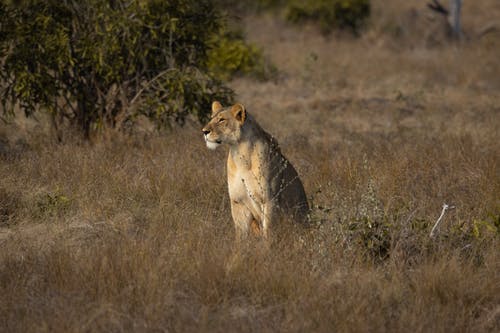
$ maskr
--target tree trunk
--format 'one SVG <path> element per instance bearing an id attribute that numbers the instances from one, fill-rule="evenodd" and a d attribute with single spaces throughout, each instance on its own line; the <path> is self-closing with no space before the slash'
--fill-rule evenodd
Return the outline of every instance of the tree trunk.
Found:
<path id="1" fill-rule="evenodd" d="M 88 141 L 90 138 L 90 130 L 91 120 L 89 115 L 89 111 L 87 105 L 85 101 L 78 101 L 78 108 L 77 112 L 78 112 L 77 118 L 78 128 L 81 132 L 85 141 Z"/>
<path id="2" fill-rule="evenodd" d="M 461 17 L 460 19 L 461 14 L 462 0 L 450 0 L 450 8 L 448 16 L 448 22 L 451 28 L 452 36 L 455 39 L 461 39 L 462 32 L 461 31 Z"/>
<path id="3" fill-rule="evenodd" d="M 447 33 L 450 37 L 456 40 L 460 40 L 462 36 L 461 25 L 461 9 L 463 0 L 449 0 L 449 9 L 445 8 L 438 0 L 434 0 L 426 5 L 431 9 L 440 14 L 445 20 L 445 22 Z"/>

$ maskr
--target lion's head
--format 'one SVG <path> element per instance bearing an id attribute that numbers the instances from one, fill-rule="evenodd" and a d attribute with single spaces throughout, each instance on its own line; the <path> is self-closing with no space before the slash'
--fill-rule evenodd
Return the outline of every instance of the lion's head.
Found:
<path id="1" fill-rule="evenodd" d="M 241 128 L 243 125 L 247 116 L 245 108 L 242 104 L 236 104 L 230 107 L 225 108 L 218 102 L 216 101 L 212 103 L 212 110 L 211 119 L 203 129 L 204 137 L 208 148 L 215 149 L 222 144 L 236 144 L 240 138 L 241 134 Z"/>

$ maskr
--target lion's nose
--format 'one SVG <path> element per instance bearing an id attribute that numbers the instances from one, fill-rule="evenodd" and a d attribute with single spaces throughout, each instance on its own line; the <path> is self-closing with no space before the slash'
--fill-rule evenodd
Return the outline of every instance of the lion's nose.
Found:
<path id="1" fill-rule="evenodd" d="M 206 129 L 202 129 L 202 132 L 205 134 L 203 135 L 208 135 L 211 131 Z"/>

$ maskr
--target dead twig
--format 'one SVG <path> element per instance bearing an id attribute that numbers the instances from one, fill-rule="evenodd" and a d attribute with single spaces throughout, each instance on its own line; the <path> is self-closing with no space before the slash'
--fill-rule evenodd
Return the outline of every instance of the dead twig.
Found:
<path id="1" fill-rule="evenodd" d="M 436 234 L 436 231 L 443 218 L 445 214 L 446 210 L 455 208 L 454 206 L 450 206 L 444 202 L 441 213 L 433 227 L 430 233 L 430 238 L 434 238 Z"/>

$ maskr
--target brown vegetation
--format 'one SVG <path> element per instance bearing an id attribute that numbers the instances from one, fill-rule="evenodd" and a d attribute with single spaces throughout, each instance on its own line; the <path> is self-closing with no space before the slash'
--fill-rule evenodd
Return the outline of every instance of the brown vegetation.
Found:
<path id="1" fill-rule="evenodd" d="M 185 331 L 414 332 L 494 332 L 500 330 L 500 134 L 498 128 L 500 121 L 500 36 L 493 34 L 458 45 L 431 45 L 415 35 L 393 36 L 391 26 L 421 2 L 374 1 L 374 21 L 359 40 L 344 36 L 321 37 L 313 28 L 296 29 L 265 15 L 244 20 L 250 39 L 262 47 L 281 72 L 275 82 L 259 82 L 239 78 L 230 85 L 265 129 L 277 137 L 284 153 L 298 170 L 311 201 L 313 225 L 309 229 L 290 232 L 268 252 L 252 248 L 236 250 L 226 186 L 225 152 L 207 150 L 199 126 L 191 126 L 162 135 L 137 134 L 88 144 L 71 141 L 57 145 L 38 128 L 23 136 L 22 129 L 1 125 L 0 154 L 0 332 Z M 480 15 L 481 19 L 464 17 L 464 30 L 499 14 L 497 2 L 484 0 L 493 10 L 469 9 L 464 1 L 463 15 Z M 435 238 L 428 237 L 444 203 L 455 206 L 445 216 Z M 385 10 L 399 15 L 380 14 Z"/>

